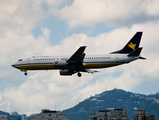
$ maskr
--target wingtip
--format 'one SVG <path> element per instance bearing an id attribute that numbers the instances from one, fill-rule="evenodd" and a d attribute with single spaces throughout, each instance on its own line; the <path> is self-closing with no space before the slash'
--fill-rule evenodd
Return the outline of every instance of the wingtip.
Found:
<path id="1" fill-rule="evenodd" d="M 136 33 L 143 33 L 143 31 L 139 31 Z"/>
<path id="2" fill-rule="evenodd" d="M 84 48 L 88 46 L 82 46 L 80 47 L 84 47 Z"/>

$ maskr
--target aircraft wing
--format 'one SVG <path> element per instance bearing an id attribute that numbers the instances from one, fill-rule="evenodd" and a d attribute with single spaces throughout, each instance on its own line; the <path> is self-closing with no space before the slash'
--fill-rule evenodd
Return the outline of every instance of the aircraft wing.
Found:
<path id="1" fill-rule="evenodd" d="M 85 56 L 84 49 L 85 51 L 86 46 L 82 46 L 70 57 L 67 61 L 67 63 L 74 64 L 78 64 L 82 63 Z"/>

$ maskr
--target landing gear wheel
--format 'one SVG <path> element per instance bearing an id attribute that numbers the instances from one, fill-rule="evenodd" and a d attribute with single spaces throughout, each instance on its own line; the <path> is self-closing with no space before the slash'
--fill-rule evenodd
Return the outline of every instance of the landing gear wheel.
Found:
<path id="1" fill-rule="evenodd" d="M 77 73 L 78 77 L 81 77 L 83 75 L 79 72 Z"/>
<path id="2" fill-rule="evenodd" d="M 26 77 L 27 73 L 27 72 L 25 72 L 24 74 Z"/>

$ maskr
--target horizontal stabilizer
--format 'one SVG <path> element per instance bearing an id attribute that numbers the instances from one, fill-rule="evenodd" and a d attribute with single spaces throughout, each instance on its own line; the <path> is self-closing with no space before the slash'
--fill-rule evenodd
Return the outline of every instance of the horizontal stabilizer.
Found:
<path id="1" fill-rule="evenodd" d="M 138 58 L 141 59 L 145 60 L 147 58 L 141 57 Z"/>
<path id="2" fill-rule="evenodd" d="M 139 56 L 141 52 L 142 48 L 141 46 L 141 48 L 137 48 L 135 51 L 131 52 L 128 56 L 129 57 Z"/>

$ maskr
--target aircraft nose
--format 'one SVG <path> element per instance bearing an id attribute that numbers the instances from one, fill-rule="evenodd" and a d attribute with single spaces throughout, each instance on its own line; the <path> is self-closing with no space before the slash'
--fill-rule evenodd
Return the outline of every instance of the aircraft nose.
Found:
<path id="1" fill-rule="evenodd" d="M 18 64 L 16 63 L 15 63 L 11 65 L 12 67 L 17 68 Z"/>
<path id="2" fill-rule="evenodd" d="M 16 65 L 14 64 L 11 66 L 15 68 Z"/>

